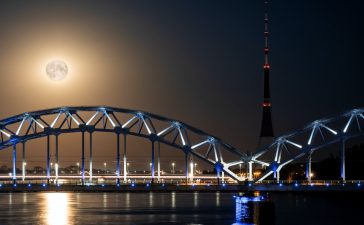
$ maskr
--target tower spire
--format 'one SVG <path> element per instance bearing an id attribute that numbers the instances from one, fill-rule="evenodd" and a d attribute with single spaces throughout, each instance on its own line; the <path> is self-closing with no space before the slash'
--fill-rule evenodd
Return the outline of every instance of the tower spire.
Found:
<path id="1" fill-rule="evenodd" d="M 264 75 L 264 93 L 263 97 L 264 97 L 262 105 L 263 109 L 262 121 L 260 134 L 260 138 L 265 138 L 274 137 L 273 127 L 272 122 L 272 117 L 270 95 L 270 87 L 269 80 L 270 82 L 269 76 L 270 72 L 269 55 L 268 36 L 269 38 L 268 21 L 268 0 L 263 3 L 265 4 L 264 23 L 264 39 L 265 43 L 264 48 L 264 63 L 263 67 Z"/>

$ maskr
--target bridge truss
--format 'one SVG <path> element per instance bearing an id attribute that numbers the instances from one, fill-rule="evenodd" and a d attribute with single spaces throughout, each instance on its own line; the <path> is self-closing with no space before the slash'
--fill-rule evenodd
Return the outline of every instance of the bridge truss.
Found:
<path id="1" fill-rule="evenodd" d="M 313 153 L 335 143 L 340 143 L 341 149 L 341 177 L 344 182 L 346 178 L 345 169 L 345 142 L 349 139 L 363 135 L 364 108 L 351 110 L 335 116 L 317 120 L 309 124 L 302 129 L 276 138 L 272 143 L 260 149 L 253 155 L 249 156 L 214 136 L 180 121 L 142 111 L 102 106 L 95 107 L 64 107 L 25 113 L 8 118 L 0 121 L 0 149 L 13 148 L 13 167 L 12 180 L 16 183 L 16 159 L 17 145 L 22 144 L 23 157 L 22 162 L 23 180 L 25 176 L 24 172 L 26 163 L 25 153 L 27 140 L 46 137 L 47 141 L 46 162 L 46 174 L 48 181 L 51 177 L 50 154 L 50 137 L 55 136 L 55 176 L 58 181 L 58 139 L 59 135 L 78 132 L 82 133 L 81 164 L 81 178 L 83 184 L 87 177 L 91 183 L 93 178 L 92 169 L 93 164 L 92 151 L 92 136 L 94 132 L 107 132 L 115 134 L 116 148 L 115 152 L 116 164 L 116 176 L 118 184 L 122 178 L 125 183 L 128 177 L 127 170 L 127 136 L 136 136 L 149 140 L 151 144 L 151 178 L 153 183 L 155 176 L 155 157 L 157 154 L 157 178 L 159 182 L 161 176 L 160 165 L 160 143 L 164 144 L 180 150 L 184 153 L 185 169 L 186 180 L 189 174 L 188 158 L 191 154 L 213 166 L 217 173 L 218 178 L 225 173 L 238 182 L 246 180 L 253 181 L 253 168 L 259 165 L 266 167 L 267 171 L 254 181 L 259 183 L 271 175 L 279 182 L 281 169 L 288 164 L 299 159 L 304 159 L 307 163 L 306 173 L 307 179 L 311 182 L 311 158 Z M 88 176 L 86 176 L 85 159 L 85 134 L 89 134 L 89 167 Z M 247 165 L 247 178 L 241 176 L 233 171 L 236 166 Z M 121 138 L 124 146 L 121 147 Z"/>
<path id="2" fill-rule="evenodd" d="M 58 136 L 67 133 L 79 132 L 82 134 L 81 165 L 81 172 L 82 182 L 84 185 L 86 177 L 91 183 L 93 178 L 92 169 L 93 164 L 92 153 L 92 136 L 94 132 L 107 132 L 115 134 L 116 148 L 115 152 L 116 164 L 116 170 L 117 184 L 122 178 L 125 183 L 128 177 L 127 170 L 127 136 L 137 136 L 149 140 L 151 144 L 151 177 L 153 183 L 155 176 L 155 150 L 158 150 L 157 161 L 157 177 L 159 182 L 161 172 L 160 169 L 160 142 L 182 151 L 184 155 L 186 179 L 188 179 L 188 156 L 192 155 L 210 164 L 215 168 L 218 178 L 225 173 L 237 181 L 243 181 L 243 178 L 234 173 L 231 168 L 244 164 L 246 159 L 246 155 L 237 149 L 218 138 L 182 122 L 146 112 L 134 110 L 101 106 L 94 107 L 64 107 L 24 113 L 0 121 L 0 149 L 13 148 L 13 155 L 12 159 L 13 167 L 12 179 L 15 184 L 17 178 L 16 171 L 16 158 L 17 144 L 22 144 L 23 157 L 22 161 L 23 181 L 25 178 L 25 170 L 26 160 L 25 156 L 26 144 L 28 140 L 46 137 L 47 141 L 46 170 L 46 174 L 48 181 L 51 177 L 50 152 L 50 137 L 55 136 L 55 176 L 58 181 L 59 166 L 58 153 Z M 87 177 L 85 172 L 85 134 L 88 134 L 90 138 L 89 149 L 89 169 Z M 123 139 L 122 160 L 121 157 L 121 137 Z"/>
<path id="3" fill-rule="evenodd" d="M 292 162 L 301 159 L 305 159 L 306 163 L 306 177 L 309 182 L 311 182 L 311 158 L 313 153 L 328 146 L 336 143 L 340 143 L 341 161 L 341 179 L 345 182 L 346 177 L 345 168 L 345 142 L 349 139 L 363 135 L 364 109 L 360 108 L 361 109 L 354 109 L 335 116 L 314 121 L 306 126 L 302 129 L 288 134 L 283 135 L 277 138 L 269 145 L 257 151 L 257 153 L 247 159 L 249 165 L 256 164 L 264 166 L 268 168 L 264 174 L 255 181 L 260 182 L 262 181 L 272 174 L 278 182 L 280 178 L 280 171 L 283 167 Z"/>

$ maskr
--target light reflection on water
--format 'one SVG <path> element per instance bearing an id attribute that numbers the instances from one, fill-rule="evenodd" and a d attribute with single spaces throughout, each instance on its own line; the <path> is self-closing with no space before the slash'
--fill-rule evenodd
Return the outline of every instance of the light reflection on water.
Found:
<path id="1" fill-rule="evenodd" d="M 235 223 L 235 202 L 232 193 L 170 193 L 61 193 L 0 193 L 0 225 L 14 224 L 18 225 L 29 224 L 112 224 L 135 225 L 189 225 L 193 224 L 216 225 L 230 225 Z M 299 193 L 272 193 L 271 197 L 276 207 L 276 225 L 287 225 L 328 224 L 332 225 L 355 224 L 362 224 L 362 213 L 364 209 L 364 193 L 339 193 L 327 194 L 321 193 L 316 195 Z"/>
<path id="2" fill-rule="evenodd" d="M 44 224 L 53 225 L 64 225 L 69 224 L 71 223 L 72 213 L 73 212 L 69 201 L 70 201 L 69 193 L 44 193 L 41 200 L 40 204 L 44 207 L 42 211 L 43 213 L 42 219 L 44 223 Z"/>
<path id="3" fill-rule="evenodd" d="M 169 224 L 232 224 L 235 218 L 234 211 L 234 202 L 231 194 L 201 193 L 175 193 L 177 192 L 166 193 L 70 193 L 53 192 L 55 193 L 0 193 L 0 224 L 43 224 L 54 225 L 77 224 L 115 224 L 115 220 L 120 224 L 153 224 L 158 225 L 162 223 Z"/>

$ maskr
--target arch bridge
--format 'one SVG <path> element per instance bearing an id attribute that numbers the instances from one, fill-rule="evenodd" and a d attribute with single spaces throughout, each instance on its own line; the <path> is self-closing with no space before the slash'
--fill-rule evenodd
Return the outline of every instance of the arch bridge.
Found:
<path id="1" fill-rule="evenodd" d="M 240 151 L 216 137 L 180 121 L 171 119 L 147 112 L 136 110 L 118 108 L 103 106 L 97 106 L 95 107 L 63 107 L 25 113 L 8 118 L 0 121 L 0 150 L 7 148 L 13 148 L 12 167 L 12 179 L 15 184 L 17 177 L 16 170 L 17 144 L 22 144 L 23 157 L 22 160 L 22 169 L 23 173 L 22 178 L 24 181 L 26 160 L 25 156 L 26 144 L 28 140 L 46 137 L 47 141 L 46 162 L 46 175 L 48 182 L 51 178 L 50 142 L 50 136 L 55 136 L 55 178 L 57 182 L 59 177 L 58 140 L 59 135 L 66 133 L 72 133 L 79 132 L 82 134 L 81 163 L 81 173 L 82 185 L 87 177 L 92 183 L 93 160 L 92 156 L 93 150 L 93 145 L 92 136 L 94 132 L 107 132 L 115 134 L 116 147 L 115 151 L 117 184 L 122 179 L 125 183 L 128 177 L 127 168 L 127 136 L 135 136 L 149 140 L 151 144 L 151 181 L 154 182 L 155 174 L 155 150 L 158 150 L 157 161 L 157 177 L 159 182 L 161 172 L 160 169 L 160 143 L 162 143 L 182 151 L 185 157 L 185 175 L 188 179 L 188 156 L 192 155 L 204 161 L 213 166 L 217 173 L 218 178 L 225 173 L 238 182 L 244 180 L 230 169 L 233 167 L 245 163 L 246 155 Z M 86 172 L 85 157 L 85 134 L 89 134 L 89 170 Z M 123 146 L 121 147 L 121 136 Z M 121 150 L 123 151 L 121 160 Z"/>
<path id="2" fill-rule="evenodd" d="M 23 157 L 22 161 L 23 181 L 26 162 L 25 154 L 27 141 L 39 138 L 46 137 L 47 141 L 46 160 L 46 176 L 47 180 L 51 179 L 50 150 L 50 137 L 55 136 L 55 181 L 59 179 L 58 136 L 67 133 L 81 133 L 81 179 L 83 185 L 87 177 L 91 183 L 93 178 L 92 138 L 93 132 L 106 132 L 115 134 L 116 147 L 115 151 L 116 167 L 115 172 L 118 184 L 122 179 L 125 183 L 128 177 L 127 168 L 127 136 L 135 136 L 146 139 L 151 143 L 150 157 L 151 161 L 151 181 L 154 182 L 156 173 L 159 182 L 161 176 L 160 163 L 160 143 L 164 144 L 180 150 L 184 153 L 185 176 L 188 180 L 189 171 L 188 158 L 191 155 L 213 166 L 216 171 L 218 180 L 225 173 L 237 182 L 248 181 L 260 182 L 271 175 L 279 181 L 280 170 L 286 165 L 295 161 L 304 159 L 307 163 L 306 175 L 309 182 L 311 179 L 311 157 L 313 153 L 335 143 L 341 143 L 341 178 L 345 182 L 345 142 L 349 139 L 363 135 L 362 129 L 364 118 L 364 109 L 362 108 L 352 110 L 330 117 L 317 120 L 297 131 L 283 135 L 277 138 L 270 144 L 260 149 L 253 155 L 249 156 L 220 139 L 201 130 L 180 121 L 143 111 L 102 106 L 93 107 L 63 107 L 25 113 L 7 118 L 0 121 L 0 151 L 11 147 L 13 151 L 12 164 L 12 179 L 15 184 L 17 178 L 16 169 L 17 145 L 22 144 Z M 89 135 L 89 168 L 86 172 L 85 157 L 85 134 Z M 266 172 L 253 181 L 253 171 L 258 165 L 266 167 Z M 247 177 L 240 176 L 236 167 L 247 166 Z M 157 171 L 155 171 L 155 156 L 157 156 Z"/>
<path id="3" fill-rule="evenodd" d="M 311 183 L 311 167 L 312 155 L 313 153 L 321 150 L 330 145 L 339 144 L 340 148 L 340 157 L 341 161 L 340 165 L 341 171 L 340 177 L 344 183 L 346 179 L 345 152 L 345 143 L 350 139 L 363 136 L 364 108 L 358 108 L 330 117 L 324 118 L 311 122 L 301 129 L 281 136 L 277 138 L 270 144 L 257 151 L 254 155 L 248 157 L 247 162 L 248 160 L 250 171 L 253 164 L 255 164 L 267 167 L 267 171 L 254 181 L 260 182 L 273 174 L 273 176 L 279 182 L 281 169 L 288 164 L 298 160 L 304 160 L 306 163 L 306 177 L 309 183 Z"/>

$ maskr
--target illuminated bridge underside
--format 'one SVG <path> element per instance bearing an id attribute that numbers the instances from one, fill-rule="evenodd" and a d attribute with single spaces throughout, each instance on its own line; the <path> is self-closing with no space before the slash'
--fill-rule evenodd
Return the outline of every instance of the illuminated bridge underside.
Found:
<path id="1" fill-rule="evenodd" d="M 120 165 L 120 150 L 119 137 L 123 136 L 125 142 L 128 135 L 138 136 L 150 140 L 152 145 L 152 176 L 154 179 L 154 144 L 164 143 L 165 144 L 181 150 L 185 153 L 186 165 L 186 175 L 188 175 L 187 155 L 192 155 L 212 165 L 218 173 L 224 172 L 236 181 L 242 181 L 243 179 L 233 172 L 230 168 L 246 162 L 246 155 L 218 138 L 213 136 L 182 122 L 146 112 L 101 106 L 102 107 L 66 107 L 50 109 L 26 113 L 8 118 L 0 121 L 0 150 L 11 146 L 16 153 L 16 144 L 21 143 L 25 143 L 29 140 L 44 137 L 48 137 L 47 177 L 50 177 L 49 142 L 49 136 L 55 135 L 57 143 L 58 135 L 65 133 L 82 132 L 82 177 L 85 178 L 84 151 L 84 133 L 89 133 L 91 138 L 92 132 L 111 132 L 116 134 L 117 138 L 117 158 L 116 173 L 117 177 L 121 176 Z M 124 165 L 124 180 L 126 180 L 126 157 L 125 153 L 123 157 Z M 13 179 L 16 179 L 15 172 L 15 159 L 13 159 Z"/>
<path id="2" fill-rule="evenodd" d="M 259 182 L 262 181 L 272 174 L 279 182 L 279 172 L 284 166 L 296 160 L 304 158 L 307 162 L 306 175 L 307 179 L 311 182 L 311 154 L 316 151 L 334 143 L 341 143 L 341 177 L 345 182 L 345 141 L 351 138 L 359 137 L 364 134 L 362 128 L 364 124 L 364 109 L 355 109 L 333 117 L 317 120 L 309 124 L 302 129 L 276 138 L 273 143 L 257 151 L 255 155 L 251 156 L 247 161 L 253 164 L 259 164 L 268 167 L 268 171 L 255 181 Z"/>

